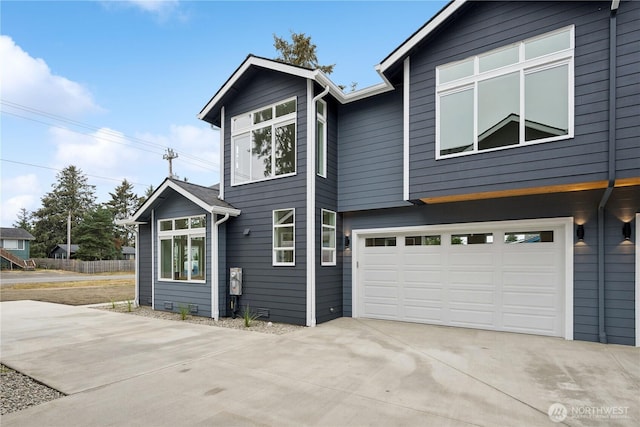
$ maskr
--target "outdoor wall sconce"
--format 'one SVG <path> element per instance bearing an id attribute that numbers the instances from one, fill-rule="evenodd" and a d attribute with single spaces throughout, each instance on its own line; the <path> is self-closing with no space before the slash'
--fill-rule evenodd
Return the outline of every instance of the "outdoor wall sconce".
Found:
<path id="1" fill-rule="evenodd" d="M 630 240 L 631 236 L 631 226 L 630 222 L 625 222 L 622 229 L 623 235 L 625 240 Z"/>
<path id="2" fill-rule="evenodd" d="M 349 236 L 345 236 L 344 243 L 345 249 L 350 249 L 350 238 Z"/>
<path id="3" fill-rule="evenodd" d="M 578 225 L 576 233 L 578 240 L 579 241 L 583 241 L 584 239 L 585 232 L 584 227 L 585 226 L 581 224 L 579 225 Z"/>
<path id="4" fill-rule="evenodd" d="M 249 236 L 251 232 L 250 228 L 245 228 L 243 232 L 244 237 L 245 236 Z"/>

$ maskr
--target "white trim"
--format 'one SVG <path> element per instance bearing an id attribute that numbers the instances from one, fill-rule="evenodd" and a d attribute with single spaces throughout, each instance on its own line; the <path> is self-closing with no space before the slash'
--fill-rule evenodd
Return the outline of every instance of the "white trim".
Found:
<path id="1" fill-rule="evenodd" d="M 320 250 L 321 266 L 337 266 L 337 213 L 334 211 L 326 209 L 321 209 L 321 243 Z M 326 248 L 333 251 L 332 261 L 328 262 L 324 262 L 324 254 L 325 248 L 323 245 L 324 231 L 325 227 L 333 231 L 333 240 L 334 244 L 333 248 Z M 329 213 L 333 215 L 334 225 L 325 225 L 324 220 L 324 214 L 325 212 Z"/>
<path id="2" fill-rule="evenodd" d="M 314 231 L 315 225 L 315 165 L 316 161 L 315 156 L 315 125 L 316 121 L 314 99 L 314 83 L 310 78 L 307 81 L 306 100 L 307 108 L 307 134 L 306 138 L 307 146 L 307 172 L 306 229 L 306 326 L 312 327 L 316 325 L 315 288 L 315 235 Z"/>
<path id="3" fill-rule="evenodd" d="M 359 318 L 358 307 L 358 262 L 360 239 L 370 235 L 391 234 L 395 235 L 409 233 L 430 233 L 440 231 L 474 231 L 481 231 L 490 229 L 510 227 L 536 227 L 547 226 L 564 227 L 565 252 L 564 289 L 564 339 L 573 340 L 574 328 L 573 324 L 574 274 L 573 270 L 574 258 L 574 246 L 573 235 L 574 221 L 573 217 L 561 217 L 559 218 L 552 218 L 517 220 L 480 222 L 415 226 L 366 229 L 352 229 L 352 236 L 352 317 Z"/>
<path id="4" fill-rule="evenodd" d="M 140 306 L 139 291 L 140 284 L 139 271 L 139 265 L 140 261 L 139 254 L 139 226 L 137 223 L 135 226 L 135 257 L 136 261 L 135 276 L 135 293 L 134 300 L 136 306 Z"/>
<path id="5" fill-rule="evenodd" d="M 403 94 L 403 198 L 406 202 L 409 199 L 410 160 L 410 81 L 410 57 L 407 57 L 404 61 Z"/>
<path id="6" fill-rule="evenodd" d="M 219 309 L 218 305 L 219 295 L 218 260 L 218 228 L 216 222 L 216 214 L 211 214 L 211 243 L 210 241 L 211 262 L 211 318 L 218 321 L 219 315 Z M 206 274 L 205 279 L 206 281 Z"/>
<path id="7" fill-rule="evenodd" d="M 151 256 L 152 272 L 151 295 L 151 306 L 155 311 L 155 288 L 157 277 L 157 273 L 155 269 L 155 264 L 157 249 L 156 233 L 155 231 L 157 225 L 155 221 L 155 209 L 151 209 Z"/>
<path id="8" fill-rule="evenodd" d="M 157 238 L 158 258 L 160 261 L 162 257 L 161 246 L 161 241 L 171 239 L 171 259 L 175 259 L 174 247 L 173 239 L 177 236 L 187 236 L 187 253 L 189 258 L 186 262 L 192 262 L 192 238 L 204 238 L 205 248 L 206 248 L 207 233 L 206 214 L 199 215 L 164 218 L 157 219 Z M 187 279 L 183 280 L 174 279 L 174 266 L 172 261 L 171 278 L 162 277 L 162 262 L 158 262 L 158 282 L 168 282 L 198 284 L 206 284 L 206 275 L 207 271 L 206 260 L 206 251 L 203 259 L 203 263 L 199 266 L 200 270 L 204 269 L 203 280 L 197 280 L 191 279 L 192 269 L 192 265 L 188 269 Z M 191 228 L 191 218 L 203 218 L 204 222 L 204 227 L 196 228 Z M 188 220 L 188 228 L 184 229 L 174 229 L 175 220 Z M 172 221 L 172 229 L 165 231 L 161 230 L 160 224 L 167 221 Z"/>
<path id="9" fill-rule="evenodd" d="M 634 244 L 636 248 L 636 308 L 635 312 L 636 324 L 636 347 L 640 347 L 640 248 L 638 248 L 638 242 L 640 242 L 640 231 L 638 228 L 638 224 L 640 224 L 640 213 L 636 213 L 636 240 Z"/>
<path id="10" fill-rule="evenodd" d="M 379 69 L 383 72 L 406 55 L 423 39 L 443 23 L 456 11 L 463 5 L 466 3 L 466 0 L 455 0 L 449 4 L 436 15 L 426 24 L 399 47 L 379 65 Z"/>
<path id="11" fill-rule="evenodd" d="M 316 107 L 316 124 L 319 120 L 324 126 L 323 139 L 322 143 L 323 151 L 323 158 L 322 173 L 319 172 L 317 166 L 317 160 L 314 164 L 316 169 L 316 174 L 322 178 L 326 178 L 327 174 L 328 140 L 328 119 L 327 121 L 328 113 L 327 109 L 328 107 L 327 102 L 319 98 L 315 103 L 322 103 L 324 112 L 322 116 L 319 115 Z M 315 129 L 315 149 L 317 150 L 318 143 L 317 138 L 317 129 Z"/>
<path id="12" fill-rule="evenodd" d="M 224 178 L 225 168 L 225 149 L 224 151 L 225 143 L 225 119 L 226 121 L 225 112 L 225 106 L 221 106 L 221 120 L 219 149 L 220 151 L 220 161 L 219 163 L 220 167 L 219 190 L 219 199 L 224 201 L 224 190 L 225 182 Z"/>
<path id="13" fill-rule="evenodd" d="M 295 222 L 295 208 L 284 208 L 272 210 L 272 251 L 271 249 L 272 257 L 272 266 L 276 267 L 281 266 L 296 266 L 296 253 L 295 246 L 296 242 L 295 229 L 296 229 Z M 292 233 L 293 245 L 291 249 L 288 247 L 276 247 L 276 228 L 292 228 Z M 292 215 L 292 224 L 276 224 L 276 212 L 282 212 L 284 211 L 291 211 Z M 277 259 L 276 251 L 289 251 L 290 249 L 293 253 L 292 262 L 278 262 Z"/>
<path id="14" fill-rule="evenodd" d="M 171 188 L 179 194 L 191 201 L 198 206 L 210 213 L 229 214 L 234 217 L 240 215 L 241 211 L 237 209 L 217 206 L 213 205 L 209 205 L 169 179 L 166 179 L 158 189 L 154 191 L 153 195 L 137 210 L 133 217 L 130 218 L 131 221 L 137 221 L 141 214 L 149 208 L 167 188 Z"/>

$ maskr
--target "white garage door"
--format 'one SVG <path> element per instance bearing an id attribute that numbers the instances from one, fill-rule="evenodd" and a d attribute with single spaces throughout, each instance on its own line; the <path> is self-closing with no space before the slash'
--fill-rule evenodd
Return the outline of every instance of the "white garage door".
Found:
<path id="1" fill-rule="evenodd" d="M 357 314 L 364 317 L 557 336 L 563 336 L 564 318 L 564 285 L 565 255 L 564 229 L 560 227 L 513 226 L 501 227 L 497 222 L 492 228 L 468 229 L 457 227 L 453 230 L 358 235 L 358 273 Z"/>

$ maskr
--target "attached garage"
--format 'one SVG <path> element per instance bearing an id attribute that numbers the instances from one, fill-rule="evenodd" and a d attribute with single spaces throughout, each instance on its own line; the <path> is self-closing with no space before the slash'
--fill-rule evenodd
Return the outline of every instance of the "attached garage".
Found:
<path id="1" fill-rule="evenodd" d="M 573 339 L 573 218 L 550 219 L 361 230 L 354 230 L 354 266 L 353 309 L 354 317 L 362 317 L 563 337 Z"/>

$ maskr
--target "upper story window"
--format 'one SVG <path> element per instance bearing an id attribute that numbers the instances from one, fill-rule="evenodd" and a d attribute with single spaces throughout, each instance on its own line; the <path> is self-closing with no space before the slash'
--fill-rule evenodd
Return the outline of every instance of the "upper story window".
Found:
<path id="1" fill-rule="evenodd" d="M 317 175 L 326 178 L 327 158 L 326 160 L 327 150 L 327 119 L 327 106 L 326 102 L 322 100 L 318 100 L 316 104 L 316 169 Z"/>
<path id="2" fill-rule="evenodd" d="M 277 177 L 296 174 L 296 98 L 270 105 L 264 108 L 231 118 L 231 127 L 232 131 L 231 144 L 232 159 L 231 180 L 232 185 L 265 180 Z"/>
<path id="3" fill-rule="evenodd" d="M 159 220 L 158 232 L 159 248 L 159 274 L 161 279 L 168 280 L 199 282 L 204 282 L 206 262 L 205 252 L 206 246 L 206 236 L 205 215 L 190 217 Z"/>
<path id="4" fill-rule="evenodd" d="M 437 67 L 436 122 L 436 158 L 450 157 L 528 144 L 552 141 L 573 137 L 573 93 L 574 27 L 572 26 L 460 61 Z"/>
<path id="5" fill-rule="evenodd" d="M 24 248 L 24 240 L 5 239 L 2 246 L 3 248 L 13 250 L 23 250 Z"/>

